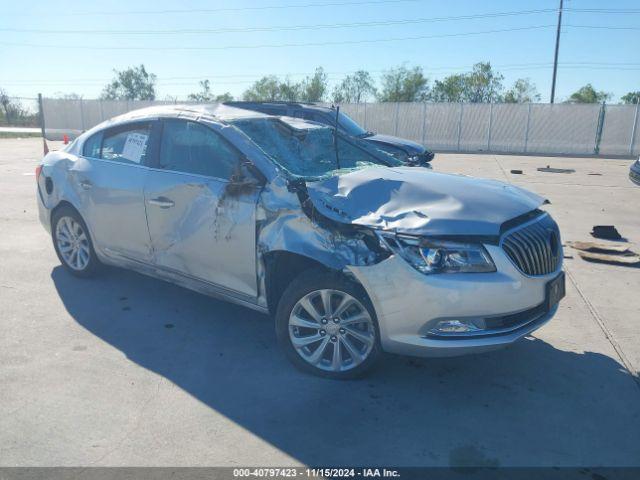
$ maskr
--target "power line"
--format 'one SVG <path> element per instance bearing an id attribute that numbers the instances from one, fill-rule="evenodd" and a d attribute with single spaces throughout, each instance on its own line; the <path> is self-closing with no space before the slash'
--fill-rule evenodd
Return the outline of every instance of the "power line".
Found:
<path id="1" fill-rule="evenodd" d="M 69 12 L 57 13 L 48 11 L 41 14 L 48 17 L 55 16 L 74 16 L 131 15 L 177 14 L 189 14 L 194 13 L 203 14 L 231 12 L 271 10 L 305 8 L 316 8 L 350 6 L 377 5 L 423 2 L 425 0 L 362 0 L 364 1 L 344 2 L 321 2 L 301 4 L 265 5 L 249 7 L 228 7 L 212 9 L 176 9 L 154 10 L 112 11 L 80 12 Z M 34 13 L 7 12 L 2 13 L 6 16 L 34 16 Z"/>
<path id="2" fill-rule="evenodd" d="M 640 9 L 612 9 L 604 8 L 606 9 L 590 8 L 568 8 L 564 7 L 563 11 L 567 12 L 590 13 L 616 14 L 631 14 L 640 13 Z"/>
<path id="3" fill-rule="evenodd" d="M 432 35 L 424 35 L 405 37 L 396 37 L 372 39 L 320 42 L 269 44 L 241 45 L 211 46 L 179 46 L 157 47 L 131 46 L 92 46 L 72 44 L 63 45 L 4 42 L 0 42 L 0 45 L 17 47 L 38 48 L 45 48 L 87 50 L 116 50 L 121 51 L 126 50 L 149 51 L 186 51 L 191 50 L 198 51 L 242 49 L 276 48 L 299 47 L 307 47 L 341 45 L 376 43 L 428 39 L 459 37 L 498 33 L 532 30 L 554 27 L 556 25 L 537 25 L 533 26 L 489 30 Z M 640 30 L 640 27 L 623 27 L 592 25 L 565 25 L 565 27 L 572 28 L 595 29 L 624 30 Z"/>
<path id="4" fill-rule="evenodd" d="M 0 45 L 19 47 L 44 48 L 87 50 L 113 50 L 164 51 L 173 50 L 177 51 L 188 50 L 197 50 L 201 51 L 216 50 L 241 49 L 276 48 L 297 47 L 305 47 L 375 43 L 442 38 L 461 37 L 497 33 L 532 30 L 552 27 L 555 25 L 539 25 L 533 26 L 458 33 L 431 35 L 424 35 L 405 37 L 393 37 L 389 38 L 320 42 L 294 43 L 272 44 L 240 45 L 214 46 L 180 46 L 158 47 L 128 46 L 101 46 L 36 44 L 24 43 L 0 42 Z"/>
<path id="5" fill-rule="evenodd" d="M 341 28 L 353 28 L 412 24 L 466 20 L 526 15 L 555 12 L 555 9 L 539 9 L 537 10 L 526 10 L 455 16 L 391 20 L 349 23 L 319 24 L 253 27 L 210 29 L 185 29 L 161 30 L 71 30 L 0 28 L 0 31 L 43 34 L 118 35 L 165 35 L 198 34 L 242 33 L 255 32 L 328 29 Z"/>
<path id="6" fill-rule="evenodd" d="M 208 75 L 169 77 L 164 77 L 157 80 L 158 84 L 167 85 L 192 85 L 194 81 L 206 79 L 227 79 L 226 83 L 218 80 L 213 83 L 215 84 L 251 83 L 255 80 L 236 80 L 244 78 L 260 78 L 267 75 L 262 73 L 242 73 L 244 74 Z M 620 62 L 566 62 L 558 64 L 560 69 L 586 69 L 620 71 L 640 70 L 640 63 Z M 47 81 L 39 80 L 16 80 L 0 82 L 4 85 L 18 84 L 23 85 L 63 86 L 71 83 L 75 85 L 103 85 L 110 80 L 94 78 L 96 79 L 52 80 Z M 532 69 L 545 69 L 553 67 L 553 63 L 541 63 L 503 64 L 491 66 L 500 71 L 525 70 Z M 423 69 L 427 75 L 431 73 L 445 73 L 471 70 L 474 65 L 448 66 L 424 67 Z M 288 72 L 286 73 L 272 73 L 268 74 L 284 78 L 295 76 L 311 75 L 315 72 Z M 337 72 L 324 72 L 328 75 L 334 77 L 352 74 L 357 70 Z M 366 70 L 370 73 L 382 73 L 389 70 Z M 192 82 L 172 83 L 180 80 L 192 80 Z"/>
<path id="7" fill-rule="evenodd" d="M 593 25 L 580 25 L 568 24 L 564 26 L 567 27 L 576 28 L 595 29 L 618 30 L 640 30 L 640 27 L 613 26 Z"/>
<path id="8" fill-rule="evenodd" d="M 211 29 L 181 29 L 159 30 L 76 30 L 0 28 L 0 31 L 9 32 L 37 34 L 86 35 L 169 35 L 202 34 L 242 33 L 261 32 L 309 30 L 369 27 L 403 25 L 492 18 L 550 13 L 555 13 L 558 9 L 538 9 L 536 10 L 526 10 L 488 13 L 454 16 L 405 19 L 362 22 L 324 24 L 289 25 L 227 28 Z M 571 9 L 575 12 L 640 14 L 640 9 L 621 11 L 608 11 L 593 9 Z M 591 28 L 609 28 L 604 26 L 595 26 Z"/>

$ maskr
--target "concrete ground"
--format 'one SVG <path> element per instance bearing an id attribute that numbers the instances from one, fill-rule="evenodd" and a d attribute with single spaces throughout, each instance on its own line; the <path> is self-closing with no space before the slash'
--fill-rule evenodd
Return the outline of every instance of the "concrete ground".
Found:
<path id="1" fill-rule="evenodd" d="M 587 263 L 567 248 L 568 292 L 556 318 L 532 336 L 504 350 L 472 357 L 426 360 L 387 356 L 367 379 L 348 382 L 327 381 L 298 373 L 277 349 L 272 323 L 268 317 L 130 272 L 111 269 L 92 281 L 73 278 L 60 267 L 49 238 L 37 221 L 33 170 L 42 153 L 40 139 L 0 140 L 0 466 L 138 466 L 335 465 L 636 466 L 640 465 L 640 294 L 640 269 Z M 441 154 L 434 161 L 435 169 L 510 181 L 549 197 L 549 208 L 561 226 L 564 240 L 591 240 L 589 232 L 594 224 L 613 224 L 640 251 L 639 189 L 626 179 L 630 161 L 620 160 Z M 573 174 L 540 173 L 535 168 L 547 165 L 577 169 Z M 509 174 L 512 168 L 523 169 L 524 175 Z"/>

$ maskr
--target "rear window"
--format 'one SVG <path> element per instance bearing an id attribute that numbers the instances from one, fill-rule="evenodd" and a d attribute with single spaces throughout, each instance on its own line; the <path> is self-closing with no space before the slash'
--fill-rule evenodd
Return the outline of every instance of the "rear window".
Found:
<path id="1" fill-rule="evenodd" d="M 100 158 L 107 160 L 136 164 L 144 163 L 146 156 L 150 133 L 150 124 L 138 125 L 140 124 L 106 131 L 103 136 Z"/>

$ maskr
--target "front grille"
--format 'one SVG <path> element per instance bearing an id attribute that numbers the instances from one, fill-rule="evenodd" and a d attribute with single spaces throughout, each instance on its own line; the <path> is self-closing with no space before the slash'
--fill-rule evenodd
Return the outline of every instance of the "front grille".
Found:
<path id="1" fill-rule="evenodd" d="M 519 270 L 529 276 L 544 275 L 554 272 L 558 267 L 561 260 L 561 251 L 560 234 L 557 225 L 549 215 L 543 215 L 540 219 L 523 227 L 510 232 L 502 239 L 502 247 L 506 253 Z"/>

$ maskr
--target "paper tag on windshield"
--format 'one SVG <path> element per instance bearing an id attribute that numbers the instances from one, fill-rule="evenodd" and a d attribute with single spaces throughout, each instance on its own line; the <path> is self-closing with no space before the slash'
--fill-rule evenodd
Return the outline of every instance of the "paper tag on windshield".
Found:
<path id="1" fill-rule="evenodd" d="M 147 143 L 148 135 L 139 133 L 129 133 L 127 137 L 122 154 L 122 157 L 136 163 L 140 163 L 141 159 L 145 152 Z"/>

